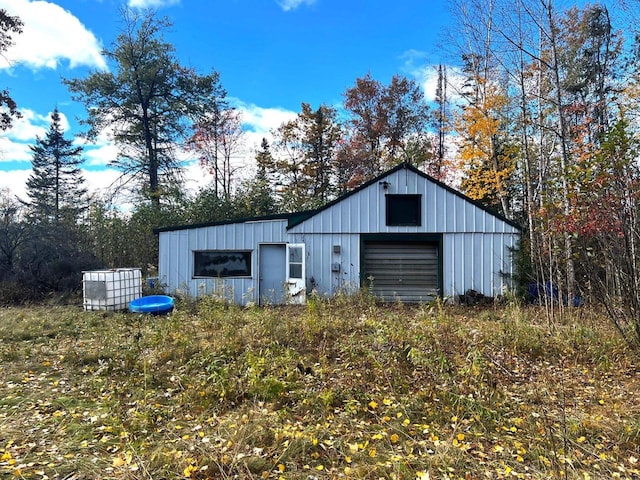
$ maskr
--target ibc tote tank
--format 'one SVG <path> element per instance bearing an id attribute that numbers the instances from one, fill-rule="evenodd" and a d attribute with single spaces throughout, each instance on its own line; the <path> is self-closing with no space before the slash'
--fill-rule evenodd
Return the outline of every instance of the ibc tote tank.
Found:
<path id="1" fill-rule="evenodd" d="M 113 311 L 124 310 L 128 308 L 129 302 L 142 296 L 142 277 L 140 268 L 119 268 L 117 269 L 87 271 L 83 272 L 83 298 L 84 310 L 106 310 Z"/>

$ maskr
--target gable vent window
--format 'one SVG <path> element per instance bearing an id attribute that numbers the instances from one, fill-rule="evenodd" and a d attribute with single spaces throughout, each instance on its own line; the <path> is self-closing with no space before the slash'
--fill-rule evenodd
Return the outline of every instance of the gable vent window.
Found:
<path id="1" fill-rule="evenodd" d="M 194 251 L 194 278 L 204 278 L 211 277 L 215 278 L 236 277 L 250 277 L 252 273 L 251 264 L 251 251 Z"/>
<path id="2" fill-rule="evenodd" d="M 408 195 L 388 194 L 386 197 L 386 226 L 421 226 L 421 204 L 422 195 Z"/>

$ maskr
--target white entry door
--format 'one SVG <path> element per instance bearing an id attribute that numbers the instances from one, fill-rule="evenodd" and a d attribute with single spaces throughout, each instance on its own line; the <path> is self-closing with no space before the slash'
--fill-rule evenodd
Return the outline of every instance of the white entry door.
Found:
<path id="1" fill-rule="evenodd" d="M 306 300 L 305 260 L 305 244 L 286 244 L 286 281 L 288 302 L 292 304 L 304 304 Z"/>

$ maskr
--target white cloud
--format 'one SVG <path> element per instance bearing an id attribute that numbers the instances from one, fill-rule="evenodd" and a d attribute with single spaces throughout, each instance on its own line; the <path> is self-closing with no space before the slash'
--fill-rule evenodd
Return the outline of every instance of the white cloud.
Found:
<path id="1" fill-rule="evenodd" d="M 264 108 L 251 104 L 247 104 L 237 101 L 234 103 L 241 114 L 242 125 L 249 131 L 264 135 L 269 135 L 271 130 L 277 128 L 285 122 L 295 119 L 297 113 L 289 110 L 274 108 Z"/>
<path id="2" fill-rule="evenodd" d="M 30 167 L 31 152 L 27 143 L 16 142 L 6 137 L 0 137 L 0 164 L 4 162 L 25 162 L 26 167 Z"/>
<path id="3" fill-rule="evenodd" d="M 67 60 L 72 68 L 81 65 L 101 69 L 106 69 L 106 63 L 101 54 L 101 45 L 92 32 L 87 29 L 72 13 L 53 3 L 40 0 L 0 0 L 0 8 L 4 9 L 11 15 L 16 15 L 24 22 L 23 33 L 13 35 L 14 45 L 10 47 L 0 62 L 0 68 L 9 68 L 17 64 L 23 64 L 33 68 L 48 68 L 55 69 L 61 61 Z"/>
<path id="4" fill-rule="evenodd" d="M 109 192 L 117 181 L 121 177 L 122 173 L 112 168 L 105 168 L 107 169 L 93 170 L 81 170 L 90 193 L 97 194 Z"/>
<path id="5" fill-rule="evenodd" d="M 26 109 L 20 109 L 21 117 L 22 118 L 14 119 L 12 127 L 7 132 L 7 136 L 14 140 L 21 141 L 28 141 L 35 140 L 36 136 L 44 137 L 48 129 L 50 121 L 49 115 L 40 115 L 32 110 Z"/>
<path id="6" fill-rule="evenodd" d="M 438 81 L 438 73 L 439 65 L 430 63 L 427 54 L 418 50 L 409 49 L 400 56 L 403 62 L 402 70 L 414 78 L 422 88 L 426 99 L 429 103 L 435 101 Z M 464 77 L 459 67 L 448 65 L 444 65 L 446 74 L 446 87 L 447 97 L 449 101 L 454 103 L 459 102 L 461 89 L 464 82 Z"/>
<path id="7" fill-rule="evenodd" d="M 91 144 L 87 145 L 83 145 L 84 151 L 84 155 L 87 165 L 93 167 L 107 166 L 118 157 L 118 149 L 114 144 L 106 143 L 95 145 Z"/>
<path id="8" fill-rule="evenodd" d="M 8 171 L 0 169 L 0 188 L 8 188 L 13 194 L 26 198 L 26 181 L 31 173 L 31 167 L 32 153 L 28 145 L 33 145 L 37 136 L 44 138 L 49 128 L 51 119 L 51 112 L 41 115 L 31 110 L 21 109 L 22 117 L 14 121 L 14 125 L 4 135 L 0 136 L 0 164 L 10 162 L 19 164 L 19 168 Z M 117 150 L 106 138 L 100 137 L 98 144 L 83 144 L 86 167 L 106 167 L 107 163 L 115 157 Z M 120 173 L 111 168 L 90 169 L 92 170 L 83 169 L 85 180 L 90 193 L 102 193 L 116 181 Z M 66 116 L 60 112 L 61 125 L 64 131 L 68 131 L 69 123 Z"/>
<path id="9" fill-rule="evenodd" d="M 85 179 L 85 183 L 91 195 L 105 196 L 110 193 L 112 187 L 117 181 L 122 173 L 112 168 L 97 170 L 90 170 L 82 169 L 82 174 Z M 19 169 L 7 171 L 0 171 L 0 190 L 7 188 L 11 194 L 23 199 L 27 198 L 26 182 L 32 172 L 30 165 L 24 169 Z"/>
<path id="10" fill-rule="evenodd" d="M 24 162 L 24 168 L 19 170 L 5 171 L 0 170 L 0 188 L 7 187 L 14 193 L 24 198 L 26 194 L 25 183 L 31 172 L 30 163 L 32 156 L 29 145 L 34 143 L 36 136 L 45 137 L 50 124 L 50 112 L 43 116 L 31 110 L 21 110 L 22 118 L 15 121 L 13 126 L 4 136 L 0 136 L 0 162 Z M 297 112 L 276 108 L 264 108 L 251 104 L 245 104 L 236 100 L 235 105 L 240 114 L 245 132 L 243 148 L 239 149 L 232 161 L 237 171 L 236 178 L 245 178 L 253 173 L 256 152 L 260 147 L 262 139 L 266 138 L 270 144 L 273 140 L 271 131 L 297 116 Z M 110 132 L 103 132 L 94 143 L 76 142 L 84 148 L 85 168 L 83 173 L 90 194 L 108 195 L 122 174 L 108 164 L 118 157 L 118 149 L 110 140 Z M 180 156 L 185 160 L 184 178 L 186 187 L 194 192 L 211 182 L 211 176 L 204 171 L 197 160 L 188 160 L 189 156 L 186 152 Z M 61 120 L 64 131 L 68 130 L 68 119 L 61 112 Z"/>
<path id="11" fill-rule="evenodd" d="M 95 198 L 110 199 L 113 193 L 113 187 L 121 176 L 121 172 L 111 168 L 100 170 L 90 170 L 82 169 L 81 172 L 85 180 L 85 185 L 88 189 L 88 194 Z M 0 171 L 0 190 L 5 188 L 13 195 L 26 200 L 27 198 L 26 182 L 32 172 L 31 168 L 25 169 L 6 171 Z M 130 199 L 120 199 L 119 203 L 125 204 Z"/>
<path id="12" fill-rule="evenodd" d="M 128 6 L 132 8 L 144 9 L 147 8 L 158 8 L 170 6 L 176 4 L 180 3 L 180 0 L 128 0 Z"/>
<path id="13" fill-rule="evenodd" d="M 313 5 L 316 0 L 276 0 L 279 6 L 285 11 L 290 11 L 295 9 L 302 5 Z"/>
<path id="14" fill-rule="evenodd" d="M 118 158 L 119 150 L 113 141 L 113 133 L 111 128 L 107 128 L 98 134 L 97 138 L 91 142 L 83 141 L 76 142 L 85 149 L 83 153 L 87 166 L 94 167 L 105 167 Z"/>
<path id="15" fill-rule="evenodd" d="M 201 188 L 209 185 L 212 181 L 212 176 L 206 173 L 198 161 L 193 161 L 188 163 L 184 166 L 182 171 L 185 188 L 192 192 L 196 192 Z"/>
<path id="16" fill-rule="evenodd" d="M 260 148 L 263 139 L 266 139 L 270 145 L 273 143 L 273 136 L 271 132 L 279 127 L 284 123 L 295 119 L 298 113 L 292 111 L 279 108 L 265 108 L 257 106 L 253 104 L 245 104 L 236 100 L 235 104 L 241 115 L 242 124 L 244 129 L 244 137 L 245 148 L 241 158 L 236 161 L 237 164 L 244 166 L 247 174 L 251 174 L 252 170 L 255 165 L 255 157 L 256 153 Z"/>
<path id="17" fill-rule="evenodd" d="M 0 163 L 5 162 L 24 162 L 29 168 L 32 155 L 29 145 L 34 143 L 37 136 L 43 138 L 46 134 L 49 127 L 51 111 L 48 115 L 40 115 L 29 109 L 20 109 L 21 118 L 15 119 L 12 126 L 4 135 L 0 136 Z M 61 123 L 64 129 L 68 129 L 68 122 L 65 116 L 61 113 Z"/>
<path id="18" fill-rule="evenodd" d="M 13 195 L 17 196 L 22 199 L 26 199 L 26 182 L 32 170 L 29 167 L 28 169 L 24 169 L 8 171 L 0 171 L 0 190 L 5 188 Z"/>
<path id="19" fill-rule="evenodd" d="M 412 74 L 416 79 L 423 89 L 426 100 L 429 102 L 435 101 L 438 84 L 438 65 L 433 65 L 429 66 L 425 66 L 421 68 L 413 70 Z M 464 78 L 459 69 L 455 67 L 446 66 L 446 92 L 448 101 L 455 103 L 461 99 L 460 93 L 464 82 Z"/>
<path id="20" fill-rule="evenodd" d="M 296 117 L 298 113 L 278 108 L 264 108 L 251 104 L 246 104 L 237 99 L 229 99 L 240 115 L 243 131 L 242 145 L 239 145 L 231 160 L 235 180 L 246 179 L 254 174 L 256 152 L 260 149 L 263 137 L 271 144 L 273 140 L 271 131 Z M 187 190 L 194 192 L 203 187 L 210 185 L 213 177 L 203 169 L 198 160 L 193 160 L 193 156 L 185 153 L 182 155 L 183 165 L 183 177 Z"/>
<path id="21" fill-rule="evenodd" d="M 32 110 L 28 109 L 19 109 L 21 117 L 13 120 L 12 127 L 8 130 L 4 136 L 14 141 L 21 142 L 28 142 L 33 143 L 37 137 L 44 138 L 50 126 L 52 112 L 49 112 L 45 115 L 38 114 Z M 69 131 L 69 123 L 65 114 L 59 111 L 60 119 L 60 126 L 64 132 Z"/>

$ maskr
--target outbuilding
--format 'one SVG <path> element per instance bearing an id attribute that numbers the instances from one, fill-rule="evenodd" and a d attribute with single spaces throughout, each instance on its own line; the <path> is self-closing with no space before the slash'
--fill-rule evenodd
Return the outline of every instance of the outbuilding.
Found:
<path id="1" fill-rule="evenodd" d="M 226 222 L 159 228 L 159 280 L 168 293 L 180 293 L 192 296 L 216 295 L 238 304 L 258 303 L 263 304 L 303 303 L 310 291 L 325 296 L 367 288 L 375 295 L 386 301 L 427 302 L 437 297 L 451 297 L 472 290 L 486 296 L 495 296 L 510 287 L 514 268 L 512 256 L 520 238 L 520 230 L 517 224 L 495 213 L 409 164 L 400 164 L 356 189 L 316 210 Z"/>

